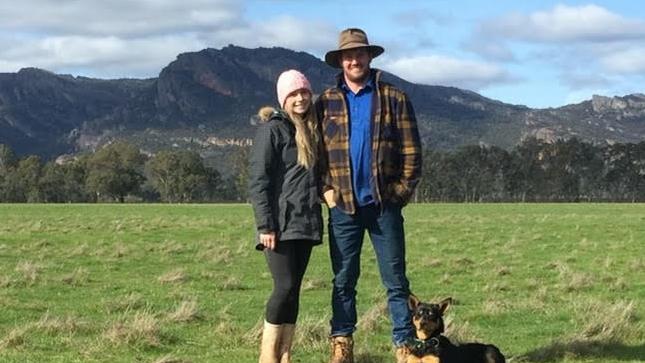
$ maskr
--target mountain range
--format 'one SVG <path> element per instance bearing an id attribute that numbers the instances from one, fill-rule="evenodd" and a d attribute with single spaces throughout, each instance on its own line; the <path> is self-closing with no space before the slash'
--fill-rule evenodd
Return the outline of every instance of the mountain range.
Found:
<path id="1" fill-rule="evenodd" d="M 211 160 L 227 156 L 227 146 L 248 144 L 254 133 L 254 114 L 262 105 L 276 105 L 275 80 L 282 71 L 292 68 L 300 70 L 307 75 L 316 94 L 332 85 L 337 71 L 310 54 L 281 48 L 263 48 L 251 49 L 230 45 L 221 49 L 206 49 L 196 52 L 183 53 L 161 70 L 158 78 L 105 80 L 58 74 L 35 68 L 25 68 L 15 73 L 0 73 L 0 144 L 8 144 L 18 155 L 37 154 L 47 158 L 94 149 L 117 138 L 129 140 L 148 153 L 171 147 L 195 149 Z M 400 87 L 410 96 L 415 109 L 424 146 L 439 149 L 451 149 L 468 144 L 483 144 L 509 148 L 531 135 L 549 142 L 574 137 L 592 143 L 616 143 L 639 142 L 645 139 L 645 94 L 635 94 L 619 97 L 595 96 L 590 100 L 557 108 L 533 109 L 525 106 L 508 104 L 484 97 L 474 92 L 451 87 L 414 84 L 386 72 L 383 79 Z"/>

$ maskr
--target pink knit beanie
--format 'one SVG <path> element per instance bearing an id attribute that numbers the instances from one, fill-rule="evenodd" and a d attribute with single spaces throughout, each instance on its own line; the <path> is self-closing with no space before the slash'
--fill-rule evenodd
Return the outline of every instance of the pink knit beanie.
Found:
<path id="1" fill-rule="evenodd" d="M 284 108 L 284 103 L 288 95 L 295 91 L 302 89 L 307 89 L 311 94 L 312 91 L 310 83 L 307 79 L 301 72 L 292 69 L 284 72 L 279 76 L 277 83 L 277 94 L 280 107 Z"/>

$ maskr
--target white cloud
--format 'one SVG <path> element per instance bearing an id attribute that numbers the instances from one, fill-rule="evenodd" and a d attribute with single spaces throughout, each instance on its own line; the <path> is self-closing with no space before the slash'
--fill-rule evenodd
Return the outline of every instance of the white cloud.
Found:
<path id="1" fill-rule="evenodd" d="M 618 77 L 627 74 L 637 74 L 645 72 L 645 48 L 641 45 L 645 39 L 645 20 L 615 13 L 603 7 L 594 4 L 578 6 L 559 5 L 547 10 L 528 13 L 513 13 L 487 20 L 479 25 L 464 48 L 489 59 L 506 62 L 515 62 L 526 67 L 530 64 L 541 69 L 558 70 L 560 84 L 567 86 L 572 93 L 568 101 L 576 99 L 579 95 L 592 89 L 604 88 Z"/>
<path id="2" fill-rule="evenodd" d="M 497 65 L 434 55 L 435 56 L 423 56 L 397 59 L 384 63 L 382 68 L 400 77 L 412 82 L 425 84 L 436 85 L 454 86 L 462 88 L 478 90 L 494 84 L 505 83 L 511 81 L 512 77 L 504 70 Z"/>
<path id="3" fill-rule="evenodd" d="M 479 32 L 494 38 L 521 40 L 531 42 L 565 42 L 578 41 L 601 42 L 630 39 L 638 39 L 645 38 L 645 22 L 641 20 L 633 20 L 613 13 L 602 7 L 595 5 L 576 6 L 558 5 L 548 11 L 540 11 L 529 14 L 514 13 L 500 18 L 493 19 L 484 23 L 480 27 Z"/>
<path id="4" fill-rule="evenodd" d="M 176 55 L 188 47 L 199 48 L 199 42 L 185 37 L 166 36 L 142 39 L 131 39 L 127 40 L 111 36 L 103 37 L 71 36 L 59 36 L 24 42 L 4 50 L 1 54 L 4 61 L 0 63 L 0 67 L 36 67 L 63 73 L 77 70 L 79 75 L 110 78 L 119 77 L 145 77 L 156 76 L 161 69 L 176 57 Z M 13 72 L 18 69 L 8 69 Z"/>
<path id="5" fill-rule="evenodd" d="M 224 29 L 239 22 L 242 15 L 241 6 L 235 0 L 184 0 L 180 1 L 164 0 L 142 0 L 138 1 L 120 0 L 85 0 L 79 1 L 24 0 L 16 2 L 4 1 L 0 4 L 0 29 L 31 33 L 35 32 L 57 35 L 82 35 L 127 37 L 152 36 L 163 34 L 202 31 L 213 29 Z"/>
<path id="6" fill-rule="evenodd" d="M 618 51 L 617 51 L 604 55 L 601 60 L 602 65 L 611 72 L 623 74 L 640 74 L 645 73 L 645 47 L 636 47 Z"/>
<path id="7" fill-rule="evenodd" d="M 480 37 L 476 37 L 463 44 L 462 48 L 471 51 L 484 57 L 484 58 L 499 61 L 507 61 L 509 62 L 516 61 L 516 57 L 508 46 L 508 45 L 502 42 L 488 41 Z"/>
<path id="8" fill-rule="evenodd" d="M 182 52 L 200 50 L 213 45 L 212 40 L 234 27 L 250 27 L 243 19 L 241 4 L 233 0 L 137 0 L 113 0 L 109 1 L 91 0 L 74 1 L 68 0 L 23 0 L 16 2 L 4 1 L 0 3 L 0 46 L 0 72 L 15 72 L 21 67 L 32 66 L 54 71 L 106 78 L 117 77 L 145 77 L 156 76 L 160 70 Z"/>
<path id="9" fill-rule="evenodd" d="M 247 30 L 246 39 L 243 40 L 242 45 L 251 46 L 280 46 L 295 50 L 306 50 L 314 53 L 320 55 L 324 54 L 327 50 L 335 48 L 337 44 L 338 30 L 330 24 L 323 22 L 304 19 L 288 16 L 273 18 L 270 22 L 262 22 L 255 24 Z"/>
<path id="10" fill-rule="evenodd" d="M 572 71 L 570 72 L 565 72 L 560 75 L 560 79 L 571 89 L 586 89 L 602 87 L 608 87 L 615 81 L 601 74 L 597 74 L 583 73 L 580 71 Z"/>
<path id="11" fill-rule="evenodd" d="M 125 77 L 153 77 L 180 53 L 200 50 L 207 47 L 218 48 L 231 44 L 248 47 L 267 47 L 280 46 L 296 50 L 308 51 L 320 56 L 335 46 L 338 31 L 328 23 L 309 20 L 303 17 L 282 16 L 256 22 L 249 21 L 244 17 L 242 5 L 235 0 L 143 0 L 135 1 L 123 0 L 101 1 L 95 0 L 69 1 L 26 0 L 19 2 L 0 2 L 0 72 L 15 72 L 22 67 L 33 66 L 59 73 L 69 73 L 102 78 Z"/>
<path id="12" fill-rule="evenodd" d="M 412 9 L 399 12 L 391 15 L 391 19 L 400 26 L 405 27 L 409 27 L 417 30 L 430 22 L 440 26 L 447 26 L 452 20 L 450 16 L 444 15 L 428 9 L 422 8 Z"/>

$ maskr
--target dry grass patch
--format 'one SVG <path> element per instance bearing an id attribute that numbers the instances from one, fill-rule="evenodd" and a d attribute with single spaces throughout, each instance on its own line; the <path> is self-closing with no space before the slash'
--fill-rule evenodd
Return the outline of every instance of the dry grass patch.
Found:
<path id="1" fill-rule="evenodd" d="M 506 276 L 511 274 L 511 270 L 509 267 L 501 266 L 503 267 L 498 267 L 496 270 L 496 274 L 499 276 Z"/>
<path id="2" fill-rule="evenodd" d="M 245 290 L 247 290 L 247 288 L 241 281 L 238 277 L 233 276 L 229 276 L 228 278 L 216 285 L 216 289 L 220 291 Z"/>
<path id="3" fill-rule="evenodd" d="M 483 287 L 483 291 L 491 293 L 494 292 L 503 292 L 510 291 L 511 289 L 508 283 L 503 281 L 494 281 L 490 283 L 488 283 Z"/>
<path id="4" fill-rule="evenodd" d="M 631 270 L 636 271 L 640 271 L 645 270 L 645 260 L 644 260 L 641 258 L 636 258 L 638 259 L 633 259 L 629 264 Z"/>
<path id="5" fill-rule="evenodd" d="M 129 249 L 126 244 L 121 243 L 119 243 L 114 246 L 113 256 L 117 258 L 121 258 L 126 256 L 128 254 L 129 250 Z"/>
<path id="6" fill-rule="evenodd" d="M 74 286 L 78 286 L 86 284 L 90 281 L 89 276 L 89 272 L 86 268 L 80 267 L 69 274 L 62 277 L 62 282 Z"/>
<path id="7" fill-rule="evenodd" d="M 33 262 L 29 261 L 21 261 L 16 266 L 15 271 L 19 273 L 26 284 L 31 286 L 31 285 L 35 284 L 39 277 L 40 272 L 43 268 L 41 266 Z"/>
<path id="8" fill-rule="evenodd" d="M 594 277 L 586 273 L 573 271 L 566 262 L 557 261 L 547 264 L 546 268 L 554 270 L 558 272 L 558 277 L 560 280 L 558 287 L 566 292 L 573 292 L 582 290 L 591 286 L 594 284 Z"/>
<path id="9" fill-rule="evenodd" d="M 452 274 L 451 276 L 448 272 L 444 272 L 444 273 L 439 279 L 439 283 L 443 285 L 450 285 L 452 282 Z"/>
<path id="10" fill-rule="evenodd" d="M 222 341 L 226 341 L 236 337 L 240 334 L 238 330 L 233 322 L 221 321 L 216 323 L 214 327 L 214 332 L 217 337 Z M 242 341 L 247 342 L 249 337 L 252 337 L 253 333 L 253 330 L 251 330 L 241 337 Z M 262 327 L 260 324 L 259 333 L 257 331 L 258 337 L 255 341 L 259 342 L 259 338 L 262 333 Z"/>
<path id="11" fill-rule="evenodd" d="M 543 362 L 559 361 L 566 357 L 602 357 L 607 351 L 626 348 L 626 342 L 636 342 L 645 340 L 645 323 L 639 321 L 636 316 L 636 304 L 632 301 L 620 301 L 609 303 L 602 301 L 590 300 L 592 301 L 578 301 L 574 306 L 576 317 L 579 327 L 576 332 L 567 337 L 559 338 L 549 345 L 527 353 L 521 357 L 518 357 L 520 361 Z"/>
<path id="12" fill-rule="evenodd" d="M 70 257 L 85 256 L 89 255 L 88 251 L 90 247 L 87 242 L 82 244 L 78 245 L 73 249 L 70 251 L 69 255 Z"/>
<path id="13" fill-rule="evenodd" d="M 159 277 L 157 280 L 163 284 L 175 284 L 182 283 L 188 280 L 188 276 L 182 269 L 178 269 L 166 273 Z"/>
<path id="14" fill-rule="evenodd" d="M 638 322 L 636 315 L 636 304 L 632 301 L 628 302 L 624 301 L 620 301 L 613 303 L 608 303 L 599 301 L 583 302 L 575 307 L 577 312 L 584 324 L 577 338 L 586 339 L 592 339 L 602 341 L 624 341 L 633 339 L 642 340 L 645 338 L 645 324 Z"/>
<path id="15" fill-rule="evenodd" d="M 383 363 L 390 362 L 382 357 L 386 356 L 394 356 L 394 352 L 391 347 L 387 346 L 387 347 L 377 345 L 369 347 L 359 346 L 355 349 L 354 357 L 356 362 L 365 363 Z"/>
<path id="16" fill-rule="evenodd" d="M 117 345 L 142 345 L 152 347 L 157 347 L 161 345 L 162 338 L 159 320 L 151 312 L 137 312 L 134 316 L 114 323 L 103 335 L 111 343 Z"/>
<path id="17" fill-rule="evenodd" d="M 444 261 L 440 258 L 438 258 L 430 256 L 424 256 L 419 264 L 424 267 L 438 267 L 442 265 Z"/>
<path id="18" fill-rule="evenodd" d="M 387 322 L 388 316 L 388 309 L 387 302 L 385 298 L 383 298 L 380 303 L 375 304 L 375 305 L 364 313 L 359 319 L 357 324 L 361 330 L 368 331 L 372 331 L 376 329 L 380 324 Z"/>
<path id="19" fill-rule="evenodd" d="M 50 246 L 53 244 L 48 240 L 38 240 L 40 241 L 35 241 L 32 245 L 34 249 L 35 250 L 39 250 Z"/>
<path id="20" fill-rule="evenodd" d="M 617 292 L 618 291 L 623 291 L 628 289 L 629 285 L 626 279 L 622 276 L 618 276 L 610 275 L 611 276 L 606 276 L 601 279 L 602 286 L 608 286 L 609 290 Z"/>
<path id="21" fill-rule="evenodd" d="M 11 277 L 4 275 L 2 276 L 0 276 L 0 288 L 2 288 L 9 287 L 12 283 Z"/>
<path id="22" fill-rule="evenodd" d="M 509 304 L 505 300 L 489 299 L 482 303 L 482 311 L 487 314 L 492 315 L 497 315 L 502 314 L 510 310 Z"/>
<path id="23" fill-rule="evenodd" d="M 235 254 L 239 256 L 240 257 L 248 257 L 250 252 L 253 250 L 249 248 L 247 243 L 243 241 L 245 243 L 239 243 L 237 248 L 235 252 Z"/>
<path id="24" fill-rule="evenodd" d="M 319 318 L 315 318 L 306 316 L 299 319 L 295 336 L 295 346 L 300 347 L 306 350 L 315 351 L 325 350 L 328 349 L 329 335 L 329 322 L 330 316 L 324 316 Z"/>
<path id="25" fill-rule="evenodd" d="M 51 335 L 68 334 L 75 334 L 80 330 L 87 327 L 87 324 L 76 317 L 71 316 L 61 317 L 55 317 L 46 312 L 39 321 L 35 323 L 33 327 L 38 330 Z"/>
<path id="26" fill-rule="evenodd" d="M 233 319 L 231 311 L 232 308 L 231 305 L 227 305 L 223 307 L 216 313 L 215 319 L 219 321 L 230 321 Z"/>
<path id="27" fill-rule="evenodd" d="M 153 361 L 153 363 L 190 363 L 190 361 L 174 357 L 170 355 L 166 355 L 162 357 Z"/>
<path id="28" fill-rule="evenodd" d="M 453 260 L 451 264 L 455 267 L 468 267 L 474 265 L 475 262 L 471 259 L 466 257 L 461 257 L 454 260 Z"/>
<path id="29" fill-rule="evenodd" d="M 167 241 L 161 246 L 160 251 L 163 253 L 169 255 L 173 255 L 182 253 L 185 249 L 185 247 L 182 243 L 175 241 Z"/>
<path id="30" fill-rule="evenodd" d="M 110 313 L 125 311 L 129 311 L 141 309 L 147 307 L 148 305 L 144 298 L 141 294 L 133 292 L 129 294 L 124 297 L 116 299 L 113 301 L 106 304 L 106 310 Z"/>
<path id="31" fill-rule="evenodd" d="M 317 290 L 325 289 L 325 290 L 329 289 L 330 285 L 330 282 L 326 280 L 320 279 L 306 279 L 303 284 L 302 286 L 302 290 L 304 291 Z"/>
<path id="32" fill-rule="evenodd" d="M 473 333 L 468 321 L 455 323 L 449 314 L 445 319 L 445 335 L 453 342 L 458 344 L 476 341 L 478 340 L 477 336 Z"/>
<path id="33" fill-rule="evenodd" d="M 184 301 L 179 305 L 175 311 L 171 312 L 168 316 L 168 320 L 175 322 L 191 322 L 197 320 L 201 320 L 203 317 L 199 309 L 197 302 L 193 300 L 189 301 Z"/>
<path id="34" fill-rule="evenodd" d="M 264 317 L 262 317 L 258 320 L 257 320 L 253 327 L 249 330 L 241 337 L 243 341 L 259 342 L 262 336 L 263 329 L 264 323 Z M 225 327 L 225 321 L 221 321 L 217 328 Z M 221 334 L 226 332 L 226 330 L 221 330 L 216 329 L 217 333 Z M 299 320 L 299 325 L 302 325 L 302 319 Z"/>
<path id="35" fill-rule="evenodd" d="M 579 272 L 574 272 L 562 277 L 563 281 L 561 287 L 567 292 L 573 292 L 582 290 L 592 286 L 594 283 L 594 277 L 588 274 Z"/>
<path id="36" fill-rule="evenodd" d="M 218 246 L 201 249 L 197 254 L 197 258 L 204 261 L 211 262 L 217 265 L 221 264 L 228 265 L 232 260 L 232 255 L 231 249 L 227 246 Z"/>
<path id="37" fill-rule="evenodd" d="M 26 337 L 30 328 L 31 327 L 27 326 L 13 329 L 6 334 L 0 341 L 0 351 L 6 349 L 17 348 L 23 345 L 26 341 Z"/>
<path id="38" fill-rule="evenodd" d="M 214 329 L 215 334 L 222 340 L 230 340 L 233 338 L 245 343 L 249 341 L 259 341 L 254 339 L 259 339 L 262 333 L 263 317 L 258 321 L 253 328 L 245 333 L 240 334 L 239 329 L 235 324 L 235 320 L 231 312 L 231 305 L 226 305 L 217 312 L 214 317 L 216 322 Z"/>

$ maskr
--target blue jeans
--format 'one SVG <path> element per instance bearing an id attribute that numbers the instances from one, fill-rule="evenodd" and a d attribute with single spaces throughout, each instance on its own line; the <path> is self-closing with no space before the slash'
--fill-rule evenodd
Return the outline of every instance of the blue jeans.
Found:
<path id="1" fill-rule="evenodd" d="M 356 329 L 357 318 L 356 307 L 356 287 L 360 272 L 360 257 L 365 231 L 369 233 L 376 255 L 382 282 L 387 291 L 388 307 L 393 328 L 392 337 L 393 343 L 398 346 L 414 335 L 408 303 L 409 292 L 409 282 L 406 276 L 403 219 L 400 206 L 385 204 L 382 213 L 379 207 L 372 205 L 357 208 L 356 214 L 348 215 L 335 207 L 330 210 L 329 219 L 330 253 L 334 275 L 332 293 L 332 305 L 331 336 L 350 336 Z"/>

